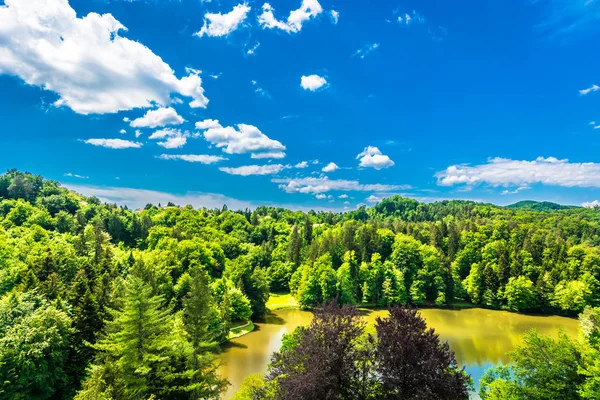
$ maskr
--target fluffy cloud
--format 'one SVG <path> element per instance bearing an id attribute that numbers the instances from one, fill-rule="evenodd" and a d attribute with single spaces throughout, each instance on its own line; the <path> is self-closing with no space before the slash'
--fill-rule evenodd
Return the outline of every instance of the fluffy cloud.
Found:
<path id="1" fill-rule="evenodd" d="M 364 46 L 356 51 L 353 55 L 354 56 L 361 57 L 359 58 L 363 59 L 372 52 L 379 48 L 381 44 L 377 43 L 372 43 L 374 44 L 369 44 Z"/>
<path id="2" fill-rule="evenodd" d="M 146 112 L 144 116 L 136 119 L 130 122 L 130 126 L 137 128 L 145 127 L 154 128 L 169 125 L 179 125 L 186 121 L 180 116 L 175 109 L 171 107 L 166 108 L 159 108 L 155 110 L 150 110 Z"/>
<path id="3" fill-rule="evenodd" d="M 227 167 L 222 167 L 218 169 L 229 174 L 236 175 L 246 176 L 253 175 L 270 175 L 278 173 L 286 167 L 280 164 L 270 164 L 266 165 L 250 165 L 233 168 Z"/>
<path id="4" fill-rule="evenodd" d="M 484 183 L 494 186 L 517 186 L 522 187 L 537 183 L 548 185 L 568 187 L 600 187 L 600 164 L 591 162 L 583 163 L 571 163 L 567 159 L 547 158 L 539 157 L 532 161 L 497 158 L 488 159 L 488 163 L 474 166 L 464 165 L 453 165 L 435 175 L 438 179 L 438 185 L 449 186 L 460 184 L 473 185 Z"/>
<path id="5" fill-rule="evenodd" d="M 330 179 L 327 177 L 304 177 L 300 178 L 293 178 L 273 179 L 272 181 L 279 184 L 279 187 L 288 193 L 311 193 L 313 194 L 326 193 L 330 191 L 362 191 L 383 192 L 409 188 L 409 186 L 403 185 L 371 184 L 362 184 L 357 181 L 352 180 Z"/>
<path id="6" fill-rule="evenodd" d="M 92 145 L 97 146 L 114 149 L 138 148 L 142 147 L 142 143 L 126 140 L 118 139 L 95 138 L 91 139 L 83 140 L 84 143 Z"/>
<path id="7" fill-rule="evenodd" d="M 278 153 L 283 152 L 286 148 L 283 144 L 276 140 L 271 139 L 260 131 L 257 127 L 250 125 L 242 124 L 238 124 L 237 128 L 229 126 L 224 127 L 214 120 L 207 120 L 196 123 L 196 128 L 205 130 L 203 134 L 205 140 L 215 145 L 226 153 L 231 154 L 238 154 L 251 153 L 255 158 L 260 157 L 260 153 Z"/>
<path id="8" fill-rule="evenodd" d="M 400 14 L 397 18 L 398 23 L 402 25 L 406 25 L 407 26 L 412 24 L 413 23 L 421 23 L 425 22 L 425 19 L 419 14 L 414 10 L 413 10 L 411 14 L 408 13 Z"/>
<path id="9" fill-rule="evenodd" d="M 197 129 L 203 130 L 213 128 L 221 128 L 221 126 L 218 120 L 206 119 L 207 120 L 196 122 L 196 124 L 195 125 Z"/>
<path id="10" fill-rule="evenodd" d="M 311 91 L 315 91 L 327 84 L 327 83 L 326 79 L 315 74 L 307 76 L 302 76 L 301 79 L 301 85 L 303 89 Z"/>
<path id="11" fill-rule="evenodd" d="M 124 134 L 126 134 L 126 130 L 125 129 L 121 129 L 119 132 L 119 133 Z"/>
<path id="12" fill-rule="evenodd" d="M 255 153 L 251 154 L 251 158 L 254 159 L 280 159 L 285 158 L 286 154 L 283 152 L 268 152 L 266 153 Z"/>
<path id="13" fill-rule="evenodd" d="M 163 154 L 158 157 L 164 160 L 180 160 L 192 163 L 211 164 L 219 162 L 228 159 L 221 156 L 207 155 L 181 154 L 175 155 Z"/>
<path id="14" fill-rule="evenodd" d="M 582 207 L 589 208 L 593 208 L 600 207 L 600 201 L 598 200 L 594 200 L 590 202 L 585 202 L 581 204 Z"/>
<path id="15" fill-rule="evenodd" d="M 187 143 L 187 139 L 189 135 L 188 131 L 184 132 L 178 129 L 167 128 L 153 132 L 149 139 L 156 140 L 164 140 L 157 143 L 158 145 L 168 149 L 171 149 L 183 147 Z"/>
<path id="16" fill-rule="evenodd" d="M 303 161 L 301 162 L 300 162 L 295 165 L 294 164 L 294 168 L 303 169 L 308 167 L 308 163 L 307 161 Z"/>
<path id="17" fill-rule="evenodd" d="M 339 195 L 338 198 L 343 199 L 349 198 L 348 197 L 348 195 L 346 194 L 341 194 L 343 195 Z"/>
<path id="18" fill-rule="evenodd" d="M 380 201 L 381 201 L 382 198 L 378 197 L 374 195 L 370 195 L 369 197 L 365 199 L 366 202 L 371 203 L 376 203 Z"/>
<path id="19" fill-rule="evenodd" d="M 200 37 L 204 35 L 215 37 L 225 36 L 236 30 L 240 25 L 247 18 L 247 14 L 251 9 L 246 2 L 235 6 L 231 12 L 225 14 L 217 13 L 206 13 L 205 15 L 204 24 L 200 31 L 195 34 Z"/>
<path id="20" fill-rule="evenodd" d="M 257 41 L 252 47 L 247 50 L 246 54 L 249 55 L 253 55 L 257 52 L 256 51 L 260 45 L 259 41 L 258 43 Z"/>
<path id="21" fill-rule="evenodd" d="M 76 174 L 71 173 L 69 172 L 70 173 L 65 173 L 64 176 L 77 178 L 80 179 L 89 179 L 89 176 L 84 176 Z"/>
<path id="22" fill-rule="evenodd" d="M 74 9 L 70 7 L 67 0 L 5 0 L 0 9 L 0 73 L 18 76 L 28 84 L 58 93 L 59 98 L 53 105 L 69 107 L 79 114 L 100 114 L 151 106 L 155 103 L 161 105 L 171 104 L 171 93 L 192 98 L 191 107 L 206 107 L 208 100 L 205 96 L 198 73 L 192 72 L 180 79 L 176 77 L 173 70 L 162 59 L 141 43 L 123 37 L 118 33 L 127 29 L 110 14 L 91 13 L 79 19 Z"/>
<path id="23" fill-rule="evenodd" d="M 326 166 L 322 168 L 322 171 L 327 173 L 328 172 L 333 172 L 340 168 L 336 164 L 332 162 L 331 162 L 330 163 L 326 165 Z"/>
<path id="24" fill-rule="evenodd" d="M 274 8 L 268 3 L 264 3 L 262 7 L 263 11 L 259 18 L 259 24 L 264 28 L 272 29 L 276 28 L 289 33 L 300 31 L 304 22 L 319 15 L 323 10 L 320 4 L 317 0 L 303 0 L 300 8 L 292 11 L 285 22 L 276 19 L 274 15 Z"/>
<path id="25" fill-rule="evenodd" d="M 324 194 L 317 194 L 315 197 L 318 199 L 325 199 L 328 197 Z"/>
<path id="26" fill-rule="evenodd" d="M 360 160 L 359 166 L 367 168 L 374 168 L 378 170 L 391 167 L 395 164 L 387 155 L 383 155 L 380 150 L 376 147 L 372 146 L 368 146 L 359 154 L 355 157 Z"/>
<path id="27" fill-rule="evenodd" d="M 66 184 L 62 186 L 88 196 L 97 196 L 102 202 L 115 203 L 121 205 L 126 205 L 132 208 L 143 208 L 148 202 L 156 205 L 163 204 L 170 202 L 180 205 L 185 205 L 189 204 L 195 207 L 222 208 L 223 204 L 227 204 L 230 209 L 235 209 L 256 208 L 255 204 L 248 202 L 239 200 L 215 193 L 196 193 L 192 192 L 184 195 L 178 195 L 150 190 L 119 187 L 106 187 L 79 185 L 72 185 Z"/>
<path id="28" fill-rule="evenodd" d="M 336 10 L 332 10 L 331 9 L 330 14 L 333 24 L 337 24 L 339 20 L 339 12 L 335 11 Z"/>
<path id="29" fill-rule="evenodd" d="M 590 93 L 590 92 L 594 92 L 600 90 L 600 86 L 594 84 L 590 87 L 585 89 L 579 90 L 581 96 L 582 95 L 586 95 Z"/>

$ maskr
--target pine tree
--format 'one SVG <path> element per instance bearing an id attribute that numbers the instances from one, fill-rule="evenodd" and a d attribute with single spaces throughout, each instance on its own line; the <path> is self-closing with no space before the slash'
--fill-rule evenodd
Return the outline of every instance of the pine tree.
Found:
<path id="1" fill-rule="evenodd" d="M 296 225 L 294 225 L 291 232 L 289 240 L 288 247 L 287 255 L 288 261 L 292 262 L 296 268 L 300 265 L 300 255 L 302 242 Z"/>
<path id="2" fill-rule="evenodd" d="M 206 271 L 195 265 L 190 271 L 190 289 L 183 301 L 184 308 L 183 315 L 184 326 L 192 346 L 191 367 L 193 371 L 192 384 L 192 398 L 197 399 L 219 399 L 221 392 L 227 383 L 217 375 L 217 366 L 214 362 L 214 356 L 209 352 L 216 346 L 215 339 L 215 332 L 210 329 L 211 322 L 217 317 L 215 309 L 211 307 L 212 303 L 209 282 L 209 277 Z"/>
<path id="3" fill-rule="evenodd" d="M 151 288 L 144 282 L 140 278 L 130 275 L 127 280 L 123 302 L 123 309 L 112 312 L 114 319 L 107 325 L 106 336 L 93 347 L 102 353 L 101 356 L 106 364 L 114 364 L 114 368 L 106 370 L 117 375 L 104 377 L 108 385 L 116 388 L 116 398 L 129 398 L 133 399 L 144 398 L 158 394 L 164 390 L 162 376 L 169 368 L 169 358 L 167 354 L 169 349 L 169 341 L 171 334 L 169 330 L 173 323 L 169 314 L 163 307 L 163 298 L 159 296 L 153 296 Z"/>
<path id="4" fill-rule="evenodd" d="M 303 232 L 304 234 L 304 240 L 307 245 L 311 245 L 312 239 L 313 225 L 308 214 L 305 214 L 304 221 L 304 228 Z"/>

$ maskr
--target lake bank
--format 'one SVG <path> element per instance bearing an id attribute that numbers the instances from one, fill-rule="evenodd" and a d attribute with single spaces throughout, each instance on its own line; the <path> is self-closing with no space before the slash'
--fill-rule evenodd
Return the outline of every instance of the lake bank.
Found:
<path id="1" fill-rule="evenodd" d="M 432 308 L 420 310 L 428 325 L 436 330 L 442 340 L 447 341 L 456 354 L 457 361 L 472 375 L 476 385 L 485 370 L 495 364 L 509 362 L 506 353 L 521 343 L 521 335 L 534 328 L 541 333 L 556 336 L 560 328 L 572 336 L 577 335 L 578 320 L 557 316 L 532 316 L 502 311 L 474 308 L 456 310 Z M 289 308 L 275 311 L 268 314 L 264 322 L 256 323 L 254 331 L 232 340 L 224 346 L 220 359 L 223 364 L 219 369 L 220 373 L 232 383 L 223 399 L 231 398 L 245 377 L 254 373 L 265 373 L 272 353 L 278 351 L 284 334 L 292 332 L 297 326 L 309 324 L 312 319 L 312 312 Z M 387 310 L 374 310 L 364 309 L 364 317 L 368 323 L 374 323 L 375 319 L 386 315 Z"/>

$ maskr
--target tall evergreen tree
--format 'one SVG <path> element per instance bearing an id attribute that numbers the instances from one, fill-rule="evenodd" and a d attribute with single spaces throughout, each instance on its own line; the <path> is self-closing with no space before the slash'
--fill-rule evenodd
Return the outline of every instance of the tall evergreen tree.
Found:
<path id="1" fill-rule="evenodd" d="M 192 346 L 191 365 L 193 371 L 192 382 L 192 399 L 218 399 L 227 382 L 219 377 L 216 371 L 217 366 L 214 362 L 214 356 L 209 352 L 216 347 L 215 336 L 218 332 L 211 330 L 211 322 L 218 318 L 211 297 L 208 272 L 194 264 L 190 271 L 190 288 L 183 301 L 183 316 L 184 326 Z"/>

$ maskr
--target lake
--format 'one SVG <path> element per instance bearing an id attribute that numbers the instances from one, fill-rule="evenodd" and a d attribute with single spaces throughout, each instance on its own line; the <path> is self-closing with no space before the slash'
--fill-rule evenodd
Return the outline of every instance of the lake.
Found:
<path id="1" fill-rule="evenodd" d="M 456 354 L 457 361 L 466 367 L 466 371 L 471 374 L 477 385 L 486 368 L 499 363 L 506 363 L 509 359 L 505 354 L 521 342 L 521 335 L 534 328 L 541 333 L 556 336 L 560 328 L 573 337 L 577 335 L 579 324 L 577 320 L 558 316 L 531 316 L 501 311 L 474 308 L 461 310 L 425 309 L 419 310 L 430 327 L 434 328 L 443 341 L 447 341 Z M 275 311 L 268 315 L 265 322 L 256 324 L 256 330 L 246 335 L 231 341 L 224 349 L 220 357 L 222 364 L 219 370 L 222 376 L 228 379 L 231 384 L 223 399 L 230 399 L 237 390 L 245 377 L 258 372 L 265 373 L 272 353 L 279 350 L 283 334 L 292 332 L 297 326 L 310 324 L 312 313 L 295 309 Z M 368 322 L 374 322 L 377 316 L 386 316 L 387 310 L 367 311 L 365 317 Z"/>

